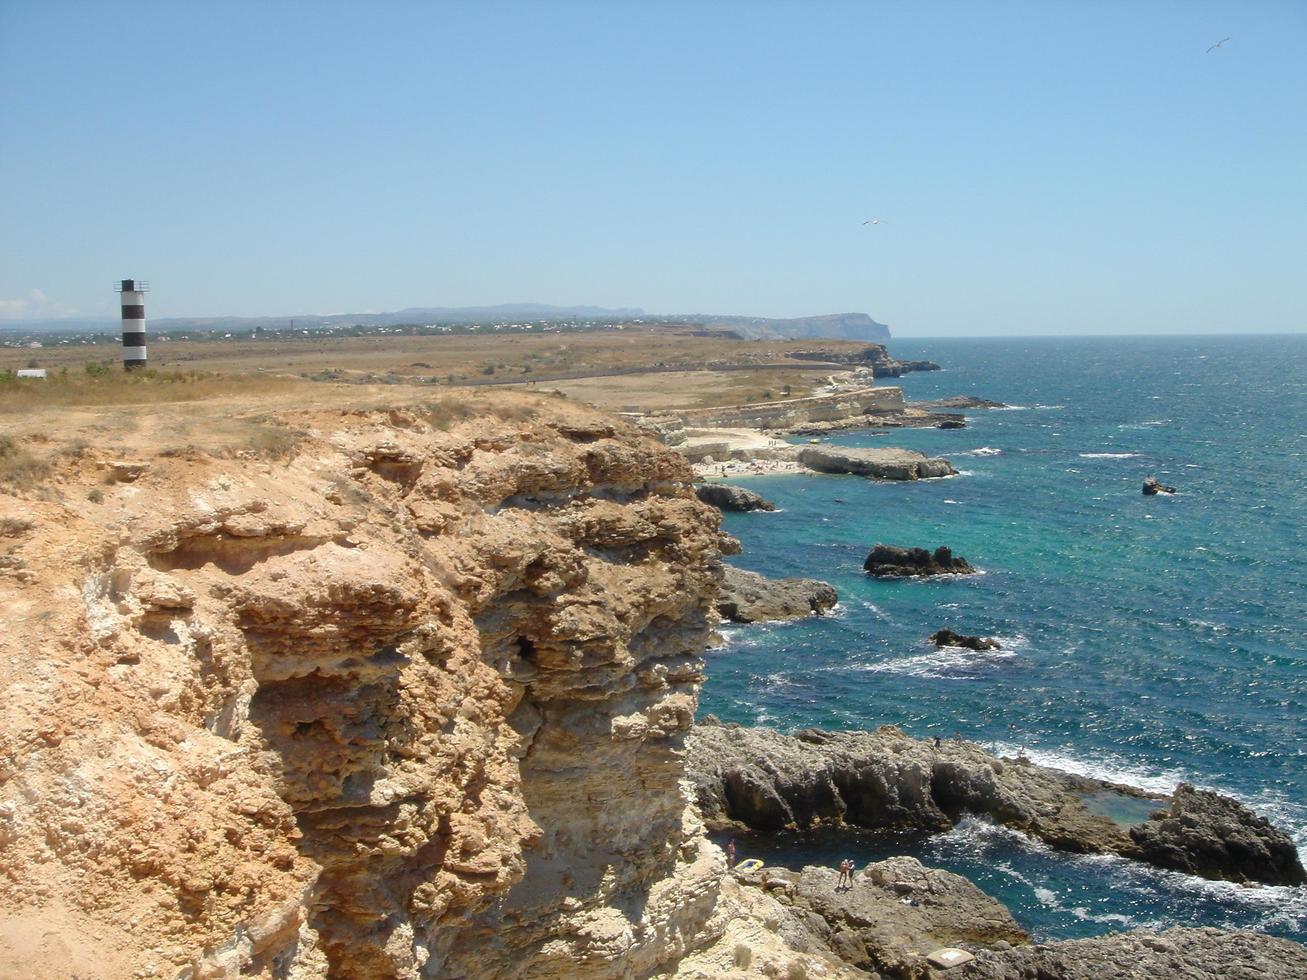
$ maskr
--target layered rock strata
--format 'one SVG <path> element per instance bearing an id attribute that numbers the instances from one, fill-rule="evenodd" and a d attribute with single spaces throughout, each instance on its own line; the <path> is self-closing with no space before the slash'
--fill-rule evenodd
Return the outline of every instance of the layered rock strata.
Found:
<path id="1" fill-rule="evenodd" d="M 6 654 L 0 666 L 0 839 L 4 844 L 0 936 L 60 936 L 28 975 L 474 977 L 644 974 L 681 956 L 714 912 L 722 864 L 681 795 L 682 741 L 691 724 L 720 573 L 718 512 L 695 500 L 684 460 L 623 425 L 562 405 L 503 397 L 447 432 L 447 410 L 306 412 L 288 419 L 300 435 L 290 460 L 158 456 L 132 482 L 105 485 L 91 453 L 64 457 L 41 495 L 1 498 L 10 529 L 0 593 Z"/>
<path id="2" fill-rule="evenodd" d="M 725 618 L 738 623 L 793 619 L 822 614 L 836 605 L 838 598 L 836 590 L 827 583 L 813 579 L 797 578 L 769 579 L 759 574 L 727 565 L 716 604 L 719 613 Z"/>
<path id="3" fill-rule="evenodd" d="M 946 459 L 929 457 L 913 450 L 897 448 L 869 448 L 817 447 L 805 447 L 797 452 L 796 459 L 807 468 L 823 473 L 838 474 L 851 474 L 885 480 L 916 480 L 956 475 L 956 471 Z"/>
<path id="4" fill-rule="evenodd" d="M 1212 878 L 1278 884 L 1302 884 L 1307 879 L 1290 837 L 1234 800 L 1182 784 L 1168 797 L 1035 765 L 1026 760 L 997 758 L 963 741 L 919 742 L 890 725 L 871 732 L 829 732 L 807 729 L 788 736 L 768 729 L 703 723 L 690 736 L 688 769 L 702 813 L 712 826 L 742 825 L 762 831 L 844 824 L 871 829 L 945 830 L 969 813 L 1024 832 L 1062 850 L 1080 853 L 1111 853 Z M 1108 814 L 1138 813 L 1130 824 Z"/>
<path id="5" fill-rule="evenodd" d="M 746 488 L 720 483 L 704 483 L 696 486 L 695 491 L 698 499 L 721 510 L 730 512 L 775 511 L 775 505 L 757 493 Z"/>

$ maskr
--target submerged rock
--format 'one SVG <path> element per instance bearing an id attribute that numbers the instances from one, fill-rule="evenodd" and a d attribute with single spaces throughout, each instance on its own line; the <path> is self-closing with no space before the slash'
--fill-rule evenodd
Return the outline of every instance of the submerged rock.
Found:
<path id="1" fill-rule="evenodd" d="M 704 818 L 714 825 L 744 825 L 757 830 L 806 829 L 827 825 L 851 825 L 871 829 L 946 830 L 967 814 L 978 815 L 1029 834 L 1057 848 L 1075 853 L 1111 853 L 1212 878 L 1280 884 L 1305 883 L 1307 878 L 1290 837 L 1232 799 L 1182 786 L 1168 797 L 1032 764 L 1023 758 L 999 759 L 964 741 L 916 741 L 890 725 L 871 732 L 832 732 L 809 729 L 786 735 L 767 729 L 701 723 L 688 735 L 688 771 Z"/>
<path id="2" fill-rule="evenodd" d="M 1142 488 L 1142 494 L 1148 496 L 1160 494 L 1172 495 L 1177 492 L 1175 487 L 1163 485 L 1155 477 L 1151 475 L 1145 478 Z"/>
<path id="3" fill-rule="evenodd" d="M 832 586 L 819 580 L 799 578 L 769 579 L 759 574 L 727 565 L 717 601 L 717 609 L 722 616 L 735 622 L 746 623 L 769 620 L 793 619 L 826 612 L 838 602 L 838 595 Z"/>
<path id="4" fill-rule="evenodd" d="M 797 453 L 797 460 L 807 468 L 823 473 L 860 475 L 885 480 L 915 480 L 956 475 L 956 471 L 947 459 L 932 458 L 911 449 L 891 448 L 805 447 Z"/>
<path id="5" fill-rule="evenodd" d="M 875 544 L 864 563 L 864 570 L 877 577 L 911 577 L 950 574 L 968 574 L 976 571 L 965 558 L 953 555 L 950 548 L 941 546 L 932 552 L 922 548 L 910 548 L 881 544 Z"/>
<path id="6" fill-rule="evenodd" d="M 997 640 L 992 638 L 959 634 L 949 629 L 941 629 L 928 638 L 938 647 L 959 647 L 979 651 L 1001 649 L 1001 645 Z"/>
<path id="7" fill-rule="evenodd" d="M 695 493 L 701 501 L 716 507 L 723 511 L 739 512 L 762 511 L 775 511 L 775 505 L 752 490 L 732 485 L 716 483 L 708 483 L 695 486 Z"/>

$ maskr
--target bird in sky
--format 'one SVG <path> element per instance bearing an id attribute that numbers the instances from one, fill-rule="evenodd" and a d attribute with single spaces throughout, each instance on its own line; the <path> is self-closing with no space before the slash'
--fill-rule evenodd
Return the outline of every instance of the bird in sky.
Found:
<path id="1" fill-rule="evenodd" d="M 1225 42 L 1231 40 L 1231 37 L 1226 37 L 1212 45 L 1207 49 L 1206 53 L 1210 53 L 1214 50 L 1221 47 Z"/>
<path id="2" fill-rule="evenodd" d="M 882 219 L 878 218 L 873 218 L 865 221 L 861 224 L 866 225 L 870 224 L 873 225 L 877 225 L 883 223 Z"/>

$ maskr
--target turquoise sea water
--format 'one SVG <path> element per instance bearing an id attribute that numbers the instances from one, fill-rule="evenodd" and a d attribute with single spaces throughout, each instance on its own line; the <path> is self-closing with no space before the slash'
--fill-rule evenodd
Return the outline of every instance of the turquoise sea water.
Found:
<path id="1" fill-rule="evenodd" d="M 960 734 L 1009 754 L 1021 747 L 1037 762 L 1166 791 L 1182 779 L 1236 796 L 1307 842 L 1307 336 L 1268 337 L 1008 339 L 895 342 L 895 357 L 936 359 L 946 370 L 900 379 L 909 399 L 971 393 L 1017 406 L 1009 410 L 968 412 L 968 429 L 839 434 L 829 441 L 847 445 L 902 445 L 951 458 L 962 476 L 907 484 L 831 476 L 772 476 L 740 480 L 776 502 L 780 512 L 726 515 L 726 528 L 745 545 L 735 564 L 773 576 L 800 575 L 830 580 L 842 597 L 834 615 L 792 623 L 727 628 L 728 647 L 710 655 L 700 711 L 747 724 L 863 729 L 894 722 L 915 736 Z M 1140 925 L 1214 925 L 1259 929 L 1307 941 L 1307 889 L 1239 887 L 1142 867 L 1116 858 L 1061 856 L 1010 832 L 970 820 L 946 835 L 912 842 L 848 836 L 741 843 L 740 852 L 796 864 L 906 852 L 973 878 L 1040 937 L 1076 937 Z M 861 561 L 875 542 L 929 547 L 947 544 L 982 571 L 974 577 L 922 582 L 880 582 L 863 575 Z M 937 652 L 925 638 L 940 627 L 1004 638 L 1003 652 Z M 1181 490 L 1175 497 L 1143 497 L 1139 486 L 1149 473 Z"/>

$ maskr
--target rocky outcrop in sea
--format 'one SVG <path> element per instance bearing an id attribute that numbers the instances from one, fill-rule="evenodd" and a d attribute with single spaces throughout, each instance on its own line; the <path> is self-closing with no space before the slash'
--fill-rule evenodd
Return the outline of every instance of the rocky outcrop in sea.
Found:
<path id="1" fill-rule="evenodd" d="M 704 483 L 696 485 L 695 490 L 697 497 L 702 501 L 724 511 L 735 512 L 774 511 L 776 506 L 754 491 L 742 487 L 719 483 Z"/>
<path id="2" fill-rule="evenodd" d="M 836 474 L 851 474 L 886 480 L 912 480 L 934 478 L 956 475 L 956 471 L 947 459 L 929 457 L 917 451 L 899 448 L 858 448 L 809 446 L 799 450 L 795 456 L 801 464 L 818 472 Z"/>
<path id="3" fill-rule="evenodd" d="M 1160 494 L 1169 495 L 1174 495 L 1177 491 L 1175 487 L 1161 484 L 1155 476 L 1147 476 L 1143 482 L 1142 489 L 1143 496 L 1151 496 Z"/>
<path id="4" fill-rule="evenodd" d="M 796 578 L 770 579 L 759 574 L 727 565 L 716 603 L 717 609 L 724 618 L 739 623 L 793 619 L 826 612 L 837 604 L 838 598 L 836 590 L 827 583 L 813 579 Z"/>
<path id="5" fill-rule="evenodd" d="M 807 729 L 788 736 L 772 730 L 708 723 L 698 724 L 688 739 L 688 771 L 704 818 L 714 825 L 741 825 L 760 830 L 848 825 L 862 828 L 931 831 L 945 830 L 969 813 L 1024 832 L 1059 849 L 1080 853 L 1111 853 L 1212 878 L 1278 884 L 1307 883 L 1297 851 L 1288 835 L 1234 800 L 1182 784 L 1168 797 L 1040 766 L 1021 758 L 998 758 L 965 741 L 916 741 L 890 725 L 871 732 L 833 732 Z M 1126 824 L 1109 815 L 1127 810 L 1141 813 L 1135 822 Z"/>
<path id="6" fill-rule="evenodd" d="M 864 570 L 875 577 L 884 578 L 899 578 L 974 573 L 975 569 L 962 556 L 954 556 L 950 548 L 942 546 L 932 551 L 916 547 L 909 548 L 882 544 L 875 544 L 864 561 Z"/>
<path id="7" fill-rule="evenodd" d="M 1002 648 L 1000 642 L 995 638 L 960 634 L 946 628 L 938 631 L 930 636 L 929 640 L 938 647 L 952 647 L 970 649 L 976 651 L 998 650 Z"/>

